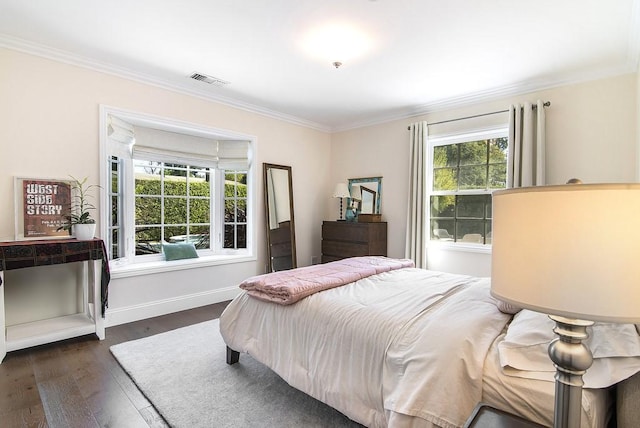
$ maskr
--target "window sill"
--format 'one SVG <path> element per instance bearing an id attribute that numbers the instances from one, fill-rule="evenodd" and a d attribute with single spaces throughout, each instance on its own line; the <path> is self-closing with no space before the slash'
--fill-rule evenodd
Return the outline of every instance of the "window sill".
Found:
<path id="1" fill-rule="evenodd" d="M 169 261 L 162 260 L 149 262 L 121 264 L 113 263 L 110 264 L 110 273 L 112 279 L 122 278 L 143 275 L 147 275 L 180 270 L 238 263 L 249 262 L 257 260 L 256 256 L 244 254 L 242 255 L 227 255 L 201 256 L 197 258 Z"/>
<path id="2" fill-rule="evenodd" d="M 492 247 L 488 244 L 489 245 L 471 243 L 457 242 L 458 243 L 451 242 L 434 240 L 430 240 L 428 244 L 428 248 L 449 251 L 464 252 L 486 254 L 491 254 Z"/>

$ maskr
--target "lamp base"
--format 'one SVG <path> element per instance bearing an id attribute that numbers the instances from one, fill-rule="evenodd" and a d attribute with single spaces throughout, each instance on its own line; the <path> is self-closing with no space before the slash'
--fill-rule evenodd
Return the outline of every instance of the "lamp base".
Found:
<path id="1" fill-rule="evenodd" d="M 593 361 L 592 353 L 587 346 L 581 342 L 588 337 L 587 327 L 594 325 L 592 321 L 573 319 L 551 315 L 549 316 L 556 324 L 554 331 L 558 337 L 550 343 L 548 353 L 556 368 L 554 428 L 579 428 L 581 420 L 581 402 L 583 381 L 582 377 Z"/>

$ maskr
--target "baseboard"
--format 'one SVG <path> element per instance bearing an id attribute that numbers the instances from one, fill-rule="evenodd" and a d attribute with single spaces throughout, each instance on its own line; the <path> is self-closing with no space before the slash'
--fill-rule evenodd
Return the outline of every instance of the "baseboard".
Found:
<path id="1" fill-rule="evenodd" d="M 169 299 L 155 301 L 139 305 L 135 305 L 114 309 L 107 309 L 105 316 L 105 326 L 109 327 L 167 314 L 225 301 L 230 300 L 237 296 L 240 291 L 237 286 L 233 286 L 190 295 L 181 296 Z"/>

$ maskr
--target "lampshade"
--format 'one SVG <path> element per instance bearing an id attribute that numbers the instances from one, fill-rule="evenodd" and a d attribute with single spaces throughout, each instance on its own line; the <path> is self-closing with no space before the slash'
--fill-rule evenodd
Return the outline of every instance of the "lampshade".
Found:
<path id="1" fill-rule="evenodd" d="M 348 198 L 351 196 L 350 195 L 347 184 L 345 183 L 338 183 L 335 188 L 333 195 L 334 198 Z"/>
<path id="2" fill-rule="evenodd" d="M 353 186 L 352 186 L 350 194 L 351 199 L 358 201 L 362 200 L 362 197 L 361 188 L 359 185 L 355 185 Z"/>
<path id="3" fill-rule="evenodd" d="M 569 185 L 534 187 L 498 191 L 493 194 L 492 282 L 491 293 L 495 297 L 518 306 L 553 315 L 585 320 L 624 323 L 640 323 L 640 184 L 577 184 Z"/>

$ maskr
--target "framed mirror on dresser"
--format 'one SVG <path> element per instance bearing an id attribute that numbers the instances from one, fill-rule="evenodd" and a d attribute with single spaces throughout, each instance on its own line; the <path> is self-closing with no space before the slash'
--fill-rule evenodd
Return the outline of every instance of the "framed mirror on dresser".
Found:
<path id="1" fill-rule="evenodd" d="M 349 192 L 352 197 L 347 199 L 347 206 L 352 209 L 355 209 L 355 218 L 359 219 L 362 214 L 362 220 L 371 221 L 381 221 L 382 185 L 382 177 L 366 177 L 364 178 L 352 178 L 348 180 L 348 188 Z"/>
<path id="2" fill-rule="evenodd" d="M 354 215 L 355 221 L 368 222 L 374 221 L 378 222 L 381 221 L 382 193 L 382 177 L 366 177 L 362 178 L 349 178 L 349 193 L 352 197 L 347 199 L 347 207 L 355 210 Z"/>

